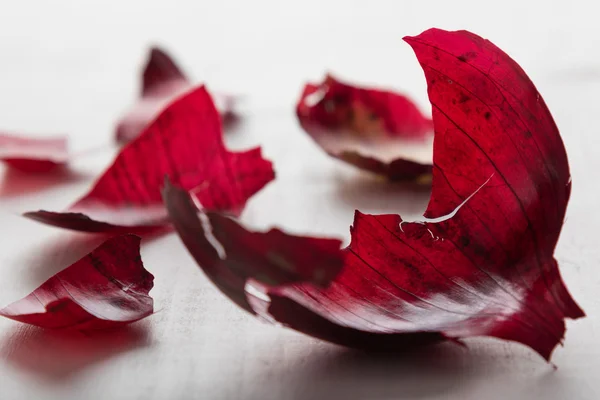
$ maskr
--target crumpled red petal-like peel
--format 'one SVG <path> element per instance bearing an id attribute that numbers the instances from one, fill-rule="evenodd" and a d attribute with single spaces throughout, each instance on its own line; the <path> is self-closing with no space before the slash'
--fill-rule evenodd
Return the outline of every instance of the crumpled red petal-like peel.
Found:
<path id="1" fill-rule="evenodd" d="M 153 46 L 150 51 L 146 64 L 143 70 L 141 84 L 142 84 L 140 97 L 135 105 L 131 107 L 118 123 L 116 130 L 116 141 L 125 143 L 137 138 L 147 125 L 155 119 L 168 104 L 194 87 L 192 83 L 169 55 L 162 49 Z M 225 127 L 237 118 L 234 112 L 235 100 L 232 96 L 220 95 L 215 100 L 220 111 Z"/>
<path id="2" fill-rule="evenodd" d="M 9 166 L 24 172 L 37 173 L 47 172 L 58 167 L 64 167 L 67 163 L 69 158 L 67 137 L 39 138 L 27 137 L 19 135 L 0 134 L 0 159 Z"/>
<path id="3" fill-rule="evenodd" d="M 317 285 L 325 285 L 333 279 L 343 265 L 343 256 L 340 251 L 341 241 L 336 239 L 325 239 L 289 235 L 276 228 L 265 233 L 248 231 L 233 220 L 218 213 L 211 212 L 203 213 L 198 217 L 198 208 L 187 192 L 171 184 L 167 178 L 163 191 L 163 196 L 171 218 L 181 238 L 193 256 L 214 283 L 235 302 L 249 312 L 254 313 L 252 306 L 247 302 L 245 293 L 247 280 L 252 279 L 266 285 L 288 284 L 305 281 L 310 281 Z"/>
<path id="4" fill-rule="evenodd" d="M 238 256 L 248 249 L 262 249 L 263 257 L 283 247 L 266 236 L 247 231 L 232 220 L 212 217 L 204 218 L 203 231 L 198 230 L 191 201 L 185 192 L 168 187 L 163 194 L 174 224 L 190 251 L 205 271 L 218 265 L 220 276 L 232 275 L 246 283 L 257 281 L 261 284 L 241 294 L 252 304 L 253 312 L 268 320 L 274 320 L 302 332 L 336 343 L 360 348 L 399 349 L 422 341 L 479 336 L 491 336 L 525 344 L 547 359 L 565 334 L 564 319 L 585 316 L 563 284 L 553 253 L 561 230 L 570 193 L 571 181 L 565 149 L 554 121 L 536 88 L 516 62 L 490 42 L 466 31 L 449 32 L 431 28 L 418 36 L 404 38 L 414 50 L 426 76 L 435 129 L 432 195 L 423 222 L 403 221 L 399 215 L 366 215 L 357 211 L 351 231 L 351 244 L 343 251 L 344 266 L 334 263 L 329 268 L 318 260 L 288 259 L 278 267 L 296 276 L 298 283 L 291 277 L 276 282 L 265 280 L 260 268 L 254 265 L 258 257 L 243 259 Z M 319 275 L 336 276 L 325 289 L 299 271 L 310 270 L 319 264 Z M 287 244 L 296 239 L 286 236 Z"/>
<path id="5" fill-rule="evenodd" d="M 206 209 L 225 211 L 236 215 L 241 212 L 247 200 L 275 176 L 270 162 L 262 158 L 260 148 L 256 148 L 242 152 L 229 152 L 223 143 L 219 116 L 207 91 L 203 86 L 190 92 L 173 103 L 137 138 L 124 147 L 111 165 L 96 182 L 92 189 L 65 212 L 61 213 L 46 211 L 27 212 L 25 216 L 47 224 L 69 229 L 91 232 L 121 232 L 142 231 L 163 227 L 168 224 L 168 216 L 161 199 L 160 190 L 165 176 L 192 193 Z"/>
<path id="6" fill-rule="evenodd" d="M 148 295 L 153 286 L 153 275 L 144 268 L 140 254 L 140 238 L 132 234 L 111 238 L 86 256 L 49 279 L 25 298 L 0 309 L 0 315 L 17 321 L 34 325 L 44 328 L 88 330 L 111 328 L 137 321 L 153 313 L 153 299 Z"/>
<path id="7" fill-rule="evenodd" d="M 411 100 L 404 96 L 396 93 L 375 89 L 356 87 L 343 83 L 328 75 L 320 85 L 306 84 L 296 108 L 298 120 L 303 128 L 319 146 L 332 156 L 363 169 L 385 176 L 392 180 L 430 180 L 431 172 L 431 135 L 433 128 L 431 119 L 425 117 Z"/>

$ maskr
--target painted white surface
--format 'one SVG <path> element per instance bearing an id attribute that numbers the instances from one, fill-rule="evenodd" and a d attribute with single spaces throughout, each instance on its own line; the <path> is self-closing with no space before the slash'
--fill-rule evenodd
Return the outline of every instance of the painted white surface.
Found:
<path id="1" fill-rule="evenodd" d="M 262 228 L 274 224 L 294 231 L 347 237 L 354 208 L 369 212 L 397 212 L 414 217 L 424 210 L 429 195 L 382 184 L 323 155 L 297 126 L 292 107 L 304 81 L 320 78 L 326 69 L 355 82 L 385 85 L 411 94 L 425 110 L 428 106 L 423 75 L 409 47 L 400 39 L 433 26 L 449 29 L 469 29 L 496 42 L 523 66 L 543 94 L 562 132 L 570 158 L 573 177 L 573 195 L 557 253 L 567 285 L 590 317 L 569 325 L 565 345 L 554 353 L 555 370 L 523 346 L 487 339 L 468 340 L 468 350 L 448 344 L 417 354 L 386 359 L 358 354 L 285 330 L 260 324 L 234 307 L 205 279 L 174 234 L 145 243 L 142 252 L 146 267 L 157 277 L 153 294 L 158 313 L 118 334 L 64 337 L 0 319 L 0 399 L 437 399 L 600 399 L 599 291 L 600 287 L 598 229 L 600 225 L 599 154 L 600 32 L 597 1 L 312 1 L 131 1 L 0 0 L 0 129 L 40 134 L 69 133 L 77 150 L 111 142 L 115 120 L 137 95 L 137 73 L 149 43 L 161 44 L 171 51 L 190 74 L 216 90 L 244 94 L 245 125 L 227 140 L 237 149 L 260 143 L 274 162 L 279 178 L 251 201 L 242 219 Z M 76 176 L 39 187 L 40 180 L 6 172 L 0 185 L 0 305 L 19 298 L 98 244 L 96 237 L 49 228 L 20 218 L 16 212 L 38 208 L 61 209 L 81 194 L 112 156 L 109 150 L 75 161 Z"/>

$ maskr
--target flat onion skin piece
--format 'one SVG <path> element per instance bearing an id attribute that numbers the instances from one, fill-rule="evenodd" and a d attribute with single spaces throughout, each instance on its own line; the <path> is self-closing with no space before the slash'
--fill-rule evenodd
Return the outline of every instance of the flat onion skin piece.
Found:
<path id="1" fill-rule="evenodd" d="M 562 342 L 565 331 L 564 318 L 583 318 L 584 313 L 571 297 L 562 280 L 553 254 L 562 226 L 571 189 L 571 181 L 566 153 L 556 125 L 536 88 L 516 62 L 490 42 L 466 31 L 449 32 L 432 28 L 418 36 L 404 38 L 414 50 L 426 76 L 435 129 L 432 195 L 423 222 L 404 222 L 399 215 L 366 215 L 357 211 L 351 231 L 351 243 L 344 251 L 344 266 L 325 289 L 308 280 L 290 285 L 265 285 L 261 291 L 271 298 L 253 302 L 253 311 L 267 320 L 276 321 L 302 332 L 336 343 L 358 347 L 373 348 L 371 341 L 352 340 L 348 337 L 380 337 L 391 350 L 414 343 L 414 335 L 433 335 L 456 340 L 478 336 L 489 336 L 521 343 L 530 347 L 548 361 L 557 344 Z M 204 270 L 215 260 L 206 237 L 192 239 L 183 229 L 191 224 L 191 210 L 182 211 L 180 199 L 166 191 L 167 207 L 184 242 Z M 226 250 L 220 256 L 220 265 L 226 266 L 227 249 L 243 252 L 244 238 L 238 235 L 217 238 Z M 233 274 L 246 281 L 260 279 L 238 262 L 221 274 Z M 221 220 L 210 219 L 212 232 L 223 232 Z"/>
<path id="2" fill-rule="evenodd" d="M 148 295 L 153 286 L 153 275 L 144 268 L 140 254 L 140 238 L 134 235 L 124 235 L 111 238 L 86 256 L 49 279 L 26 297 L 1 309 L 0 315 L 17 321 L 50 329 L 74 329 L 80 331 L 113 328 L 139 320 L 153 314 L 153 299 Z"/>
<path id="3" fill-rule="evenodd" d="M 414 180 L 431 175 L 431 162 L 420 157 L 412 160 L 411 149 L 407 146 L 421 148 L 418 152 L 430 154 L 430 144 L 427 140 L 431 135 L 433 128 L 431 119 L 425 117 L 411 100 L 404 96 L 396 93 L 374 89 L 356 87 L 343 83 L 328 75 L 320 85 L 307 84 L 297 104 L 296 111 L 299 122 L 312 139 L 330 155 L 362 169 L 384 176 L 391 180 Z"/>
<path id="4" fill-rule="evenodd" d="M 131 107 L 117 124 L 115 136 L 118 143 L 126 143 L 138 137 L 147 125 L 154 120 L 167 105 L 188 91 L 194 88 L 193 84 L 172 58 L 163 50 L 157 47 L 152 47 L 142 73 L 140 97 L 135 105 Z M 230 96 L 221 96 L 216 99 L 225 128 L 237 118 L 234 112 L 235 99 Z"/>
<path id="5" fill-rule="evenodd" d="M 170 105 L 140 136 L 123 148 L 113 163 L 96 182 L 92 189 L 65 212 L 38 211 L 25 213 L 26 217 L 50 225 L 67 229 L 89 232 L 107 232 L 118 233 L 131 232 L 142 233 L 163 228 L 170 223 L 161 198 L 160 190 L 165 176 L 169 176 L 175 183 L 193 192 L 197 199 L 205 208 L 238 215 L 249 198 L 274 178 L 274 173 L 270 162 L 262 158 L 260 148 L 256 148 L 242 152 L 229 152 L 223 144 L 219 116 L 207 91 L 203 86 L 190 92 Z"/>
<path id="6" fill-rule="evenodd" d="M 69 162 L 68 142 L 67 137 L 37 138 L 10 134 L 0 133 L 0 159 L 10 167 L 16 169 L 29 173 L 44 173 L 64 166 Z"/>

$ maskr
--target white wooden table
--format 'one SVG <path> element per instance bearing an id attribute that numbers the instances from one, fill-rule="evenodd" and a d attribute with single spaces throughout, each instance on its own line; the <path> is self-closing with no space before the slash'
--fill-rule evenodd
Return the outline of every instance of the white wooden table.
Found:
<path id="1" fill-rule="evenodd" d="M 524 346 L 491 339 L 468 340 L 468 349 L 448 344 L 400 357 L 383 358 L 356 353 L 279 328 L 261 324 L 232 305 L 203 276 L 174 233 L 143 244 L 144 265 L 157 277 L 153 292 L 157 314 L 116 334 L 60 335 L 0 319 L 0 399 L 503 399 L 600 399 L 600 248 L 598 241 L 600 194 L 600 31 L 597 1 L 354 1 L 133 1 L 1 0 L 0 5 L 0 130 L 38 134 L 69 133 L 75 150 L 96 147 L 111 142 L 115 120 L 134 99 L 138 90 L 138 71 L 150 43 L 165 45 L 194 78 L 207 81 L 213 90 L 243 94 L 245 121 L 239 132 L 226 137 L 233 149 L 259 144 L 274 162 L 278 178 L 251 201 L 242 219 L 258 228 L 277 225 L 293 232 L 308 232 L 347 238 L 354 208 L 367 212 L 392 212 L 414 217 L 424 211 L 429 195 L 387 185 L 325 156 L 297 126 L 292 108 L 304 81 L 320 78 L 326 69 L 357 83 L 385 85 L 409 93 L 424 109 L 428 109 L 424 77 L 411 49 L 400 39 L 433 26 L 448 29 L 468 29 L 490 39 L 516 59 L 530 75 L 545 98 L 561 130 L 570 157 L 573 179 L 573 192 L 557 253 L 568 287 L 590 317 L 568 325 L 565 347 L 554 352 L 555 369 Z M 46 227 L 19 217 L 18 212 L 41 208 L 61 210 L 82 193 L 113 156 L 109 149 L 75 160 L 72 176 L 53 177 L 50 182 L 6 171 L 0 185 L 0 305 L 18 299 L 100 243 L 96 237 Z"/>

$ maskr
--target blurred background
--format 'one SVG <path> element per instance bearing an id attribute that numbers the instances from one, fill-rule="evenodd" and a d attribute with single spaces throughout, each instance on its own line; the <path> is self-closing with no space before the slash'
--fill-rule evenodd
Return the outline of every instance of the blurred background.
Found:
<path id="1" fill-rule="evenodd" d="M 112 132 L 114 122 L 138 93 L 138 73 L 150 45 L 160 45 L 167 49 L 194 80 L 205 82 L 214 90 L 244 95 L 250 108 L 265 110 L 290 110 L 305 80 L 321 79 L 326 69 L 352 82 L 375 84 L 408 92 L 425 109 L 428 105 L 422 73 L 410 48 L 401 40 L 404 35 L 415 35 L 428 28 L 467 29 L 491 40 L 520 63 L 545 94 L 544 86 L 557 81 L 591 75 L 600 80 L 600 30 L 597 26 L 597 1 L 406 1 L 305 0 L 301 1 L 216 1 L 94 0 L 14 1 L 2 0 L 0 8 L 0 50 L 1 54 L 0 103 L 1 129 L 37 132 L 64 132 L 93 140 Z"/>

